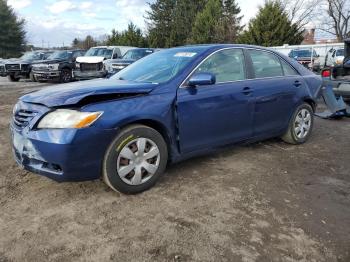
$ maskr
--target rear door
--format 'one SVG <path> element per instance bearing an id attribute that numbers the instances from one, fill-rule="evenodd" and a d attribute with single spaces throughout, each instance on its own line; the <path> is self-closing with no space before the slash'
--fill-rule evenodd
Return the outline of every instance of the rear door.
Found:
<path id="1" fill-rule="evenodd" d="M 250 85 L 254 92 L 255 101 L 253 130 L 254 136 L 268 136 L 282 131 L 287 128 L 290 118 L 293 113 L 298 102 L 298 95 L 299 89 L 305 87 L 304 81 L 302 78 L 291 65 L 273 53 L 268 51 L 255 49 L 249 49 L 247 52 L 250 58 L 253 72 L 253 81 L 252 79 Z"/>
<path id="2" fill-rule="evenodd" d="M 204 148 L 208 148 L 249 138 L 252 136 L 252 113 L 253 107 L 251 90 L 247 89 L 246 82 L 246 66 L 244 53 L 242 49 L 232 48 L 218 51 L 210 56 L 196 69 L 194 73 L 207 72 L 214 74 L 216 77 L 216 84 L 207 86 L 189 87 L 183 86 L 178 89 L 177 102 L 177 110 L 181 152 L 189 152 Z"/>

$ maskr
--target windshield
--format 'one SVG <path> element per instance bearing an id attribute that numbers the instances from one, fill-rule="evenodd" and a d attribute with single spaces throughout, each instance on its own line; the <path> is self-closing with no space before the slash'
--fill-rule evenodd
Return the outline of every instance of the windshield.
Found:
<path id="1" fill-rule="evenodd" d="M 138 60 L 148 55 L 153 53 L 153 50 L 149 49 L 135 49 L 133 50 L 129 50 L 125 55 L 121 58 L 124 59 Z"/>
<path id="2" fill-rule="evenodd" d="M 91 48 L 86 52 L 85 56 L 99 56 L 104 57 L 108 59 L 110 59 L 112 56 L 113 51 L 112 49 L 102 48 Z"/>
<path id="3" fill-rule="evenodd" d="M 57 51 L 53 53 L 48 57 L 49 60 L 53 59 L 51 60 L 58 59 L 67 59 L 71 57 L 72 53 L 73 52 L 67 51 Z"/>
<path id="4" fill-rule="evenodd" d="M 344 49 L 338 49 L 336 52 L 336 56 L 344 56 Z"/>
<path id="5" fill-rule="evenodd" d="M 311 57 L 311 50 L 295 50 L 291 52 L 291 57 Z M 314 56 L 316 56 L 316 52 L 314 50 L 313 55 Z"/>
<path id="6" fill-rule="evenodd" d="M 40 60 L 41 58 L 42 57 L 40 52 L 28 52 L 24 54 L 21 58 L 21 59 L 26 60 Z"/>
<path id="7" fill-rule="evenodd" d="M 170 49 L 154 53 L 134 63 L 113 76 L 114 79 L 124 80 L 137 82 L 163 83 L 172 79 L 190 62 L 201 52 L 203 51 L 204 47 L 194 47 L 192 48 L 178 48 Z"/>

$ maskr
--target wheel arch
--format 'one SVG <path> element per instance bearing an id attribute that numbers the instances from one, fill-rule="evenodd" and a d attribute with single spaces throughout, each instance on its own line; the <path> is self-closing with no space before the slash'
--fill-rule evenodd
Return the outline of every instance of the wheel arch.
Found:
<path id="1" fill-rule="evenodd" d="M 171 154 L 173 142 L 173 139 L 171 134 L 166 126 L 162 123 L 160 121 L 149 118 L 141 118 L 143 119 L 132 120 L 134 121 L 125 122 L 120 126 L 120 130 L 125 128 L 131 125 L 137 125 L 137 124 L 146 126 L 152 128 L 161 134 L 165 141 L 168 147 L 168 156 L 170 160 L 172 154 Z"/>
<path id="2" fill-rule="evenodd" d="M 311 106 L 314 112 L 316 111 L 316 109 L 317 103 L 312 99 L 308 97 L 307 97 L 303 99 L 303 101 Z"/>

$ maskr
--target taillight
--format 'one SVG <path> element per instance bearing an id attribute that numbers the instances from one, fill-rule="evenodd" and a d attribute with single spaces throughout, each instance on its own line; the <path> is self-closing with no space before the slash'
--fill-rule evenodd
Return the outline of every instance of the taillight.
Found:
<path id="1" fill-rule="evenodd" d="M 323 70 L 322 73 L 322 77 L 327 78 L 329 78 L 331 75 L 331 70 L 327 69 L 325 70 Z"/>

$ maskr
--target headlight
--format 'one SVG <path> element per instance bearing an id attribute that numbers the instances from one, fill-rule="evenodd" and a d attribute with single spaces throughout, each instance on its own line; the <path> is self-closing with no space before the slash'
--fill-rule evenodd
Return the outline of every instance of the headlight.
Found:
<path id="1" fill-rule="evenodd" d="M 104 70 L 110 72 L 114 71 L 113 70 L 110 64 L 108 63 L 104 63 L 103 66 L 104 66 Z"/>
<path id="2" fill-rule="evenodd" d="M 123 69 L 127 66 L 124 65 L 114 65 L 112 66 L 114 69 L 121 70 Z"/>
<path id="3" fill-rule="evenodd" d="M 49 64 L 48 67 L 49 69 L 54 70 L 58 70 L 59 66 L 58 62 L 57 64 Z"/>
<path id="4" fill-rule="evenodd" d="M 94 123 L 104 112 L 81 112 L 76 110 L 64 109 L 59 109 L 49 113 L 42 118 L 38 125 L 38 129 L 48 129 L 50 128 L 55 129 L 74 128 L 78 129 L 87 127 Z"/>
<path id="5" fill-rule="evenodd" d="M 80 63 L 76 62 L 75 67 L 76 69 L 80 69 Z"/>
<path id="6" fill-rule="evenodd" d="M 337 65 L 339 65 L 343 63 L 343 59 L 337 59 L 336 62 Z"/>
<path id="7" fill-rule="evenodd" d="M 35 69 L 39 69 L 43 67 L 47 67 L 47 64 L 34 64 L 33 67 Z"/>

